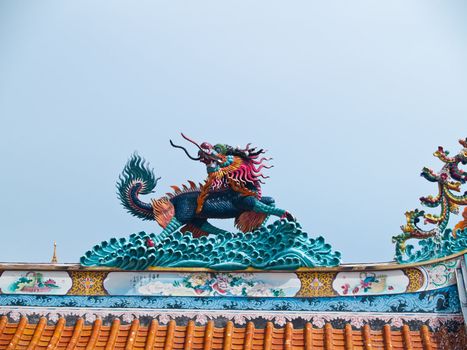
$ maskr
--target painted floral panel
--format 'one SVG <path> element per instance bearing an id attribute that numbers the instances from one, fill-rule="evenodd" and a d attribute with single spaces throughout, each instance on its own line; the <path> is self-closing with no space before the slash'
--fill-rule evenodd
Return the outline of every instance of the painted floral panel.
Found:
<path id="1" fill-rule="evenodd" d="M 111 272 L 104 282 L 104 287 L 110 295 L 143 295 L 166 296 L 223 296 L 246 297 L 294 297 L 300 289 L 301 283 L 295 273 L 270 274 L 266 273 L 159 273 L 145 272 L 139 273 Z"/>
<path id="2" fill-rule="evenodd" d="M 430 290 L 435 289 L 451 285 L 456 284 L 456 278 L 455 271 L 458 261 L 456 260 L 449 261 L 440 262 L 436 264 L 425 266 L 420 267 L 420 269 L 425 275 L 426 284 L 424 290 Z"/>
<path id="3" fill-rule="evenodd" d="M 61 295 L 65 295 L 72 285 L 72 281 L 67 272 L 61 271 L 4 271 L 0 278 L 0 289 L 3 294 L 40 294 Z"/>
<path id="4" fill-rule="evenodd" d="M 348 272 L 339 272 L 333 282 L 333 289 L 340 295 L 364 295 L 387 294 L 391 294 L 404 293 L 409 285 L 409 278 L 404 274 L 402 270 L 389 270 L 391 271 Z"/>

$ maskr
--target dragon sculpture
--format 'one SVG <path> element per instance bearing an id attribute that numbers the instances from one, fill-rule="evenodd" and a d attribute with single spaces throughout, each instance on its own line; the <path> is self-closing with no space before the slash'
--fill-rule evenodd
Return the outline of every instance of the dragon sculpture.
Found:
<path id="1" fill-rule="evenodd" d="M 223 231 L 207 222 L 209 218 L 221 219 L 234 218 L 236 227 L 243 232 L 249 232 L 261 226 L 269 215 L 273 215 L 293 221 L 293 217 L 286 211 L 274 206 L 274 199 L 270 197 L 263 197 L 261 191 L 262 178 L 267 178 L 260 172 L 264 168 L 270 168 L 263 162 L 269 160 L 260 156 L 266 152 L 262 149 L 250 148 L 250 144 L 242 149 L 223 144 L 212 145 L 206 142 L 199 145 L 194 141 L 182 134 L 185 139 L 197 146 L 198 150 L 198 156 L 194 157 L 183 147 L 170 142 L 173 147 L 183 149 L 189 158 L 206 164 L 208 175 L 204 184 L 197 185 L 192 181 L 188 181 L 189 185 L 177 186 L 172 186 L 174 192 L 158 199 L 153 199 L 150 204 L 143 202 L 138 196 L 151 193 L 155 189 L 158 180 L 145 164 L 144 160 L 135 153 L 125 167 L 117 185 L 119 197 L 123 205 L 131 214 L 144 220 L 155 220 L 169 234 L 180 228 L 182 232 L 191 231 L 195 237 L 205 236 L 209 234 L 216 234 Z"/>
<path id="2" fill-rule="evenodd" d="M 461 192 L 461 186 L 467 182 L 467 173 L 458 167 L 467 164 L 467 138 L 459 141 L 463 148 L 457 155 L 450 157 L 448 151 L 440 147 L 434 152 L 434 156 L 441 160 L 444 164 L 441 171 L 437 173 L 426 167 L 422 169 L 421 176 L 431 182 L 437 183 L 438 194 L 434 196 L 420 197 L 421 204 L 430 208 L 440 207 L 440 214 L 436 215 L 417 209 L 405 213 L 407 223 L 401 227 L 402 233 L 393 237 L 393 241 L 396 245 L 396 260 L 400 262 L 412 262 L 431 259 L 446 256 L 467 249 L 467 223 L 467 206 L 463 214 L 464 220 L 460 222 L 452 229 L 447 228 L 451 214 L 458 214 L 461 206 L 467 205 L 467 192 L 457 195 L 452 192 Z M 420 239 L 421 250 L 414 252 L 414 246 L 405 244 L 410 239 Z M 419 226 L 421 221 L 425 224 L 435 225 L 430 229 L 424 229 Z"/>
<path id="3" fill-rule="evenodd" d="M 145 269 L 153 266 L 172 267 L 204 267 L 218 270 L 255 268 L 260 269 L 295 269 L 300 267 L 335 266 L 340 263 L 341 254 L 333 250 L 323 237 L 309 238 L 290 213 L 275 206 L 274 198 L 262 196 L 261 185 L 266 177 L 261 171 L 270 167 L 266 163 L 269 159 L 263 157 L 265 150 L 248 146 L 242 148 L 221 144 L 212 145 L 206 142 L 199 144 L 182 134 L 182 137 L 197 147 L 198 153 L 195 158 L 183 147 L 170 142 L 173 147 L 183 150 L 190 159 L 204 163 L 207 170 L 207 178 L 204 184 L 197 185 L 191 181 L 181 187 L 172 186 L 173 191 L 158 199 L 152 199 L 150 203 L 145 202 L 139 197 L 152 193 L 159 180 L 141 157 L 135 153 L 127 163 L 117 183 L 118 195 L 123 206 L 133 215 L 144 220 L 154 220 L 164 229 L 158 234 L 141 232 L 133 234 L 126 238 L 113 238 L 93 247 L 80 260 L 83 266 L 105 266 L 131 270 Z M 243 233 L 232 233 L 213 226 L 208 219 L 235 219 L 235 225 Z M 266 227 L 265 223 L 271 214 L 280 218 Z"/>

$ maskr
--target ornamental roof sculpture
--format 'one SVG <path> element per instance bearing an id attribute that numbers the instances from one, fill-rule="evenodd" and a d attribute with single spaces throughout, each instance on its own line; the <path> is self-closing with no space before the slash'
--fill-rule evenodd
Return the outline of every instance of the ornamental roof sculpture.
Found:
<path id="1" fill-rule="evenodd" d="M 150 203 L 144 202 L 139 196 L 152 193 L 159 180 L 141 157 L 135 153 L 124 168 L 117 185 L 119 199 L 127 211 L 138 218 L 155 221 L 164 229 L 158 234 L 141 232 L 126 238 L 112 239 L 95 246 L 80 259 L 83 266 L 105 266 L 131 270 L 145 269 L 149 267 L 202 267 L 220 270 L 253 268 L 266 270 L 277 269 L 296 269 L 302 267 L 335 266 L 340 264 L 340 253 L 332 250 L 323 237 L 311 238 L 302 230 L 301 226 L 289 212 L 276 206 L 273 198 L 262 195 L 261 185 L 266 178 L 261 171 L 270 167 L 266 163 L 269 159 L 262 156 L 266 151 L 247 145 L 244 149 L 223 144 L 212 145 L 206 142 L 199 144 L 182 134 L 182 137 L 197 147 L 199 153 L 195 158 L 183 147 L 170 142 L 172 146 L 183 150 L 190 159 L 205 163 L 208 175 L 204 183 L 197 185 L 191 181 L 181 187 L 172 186 L 173 191 L 158 199 L 152 199 Z M 235 219 L 235 226 L 242 232 L 232 233 L 218 228 L 209 223 L 208 219 Z M 279 219 L 266 226 L 269 216 L 274 216 Z"/>
<path id="2" fill-rule="evenodd" d="M 463 215 L 464 220 L 458 223 L 452 230 L 449 226 L 451 214 L 458 214 L 462 206 L 467 206 L 467 191 L 457 196 L 452 192 L 462 193 L 461 186 L 467 182 L 467 173 L 458 167 L 467 164 L 467 138 L 459 141 L 463 148 L 456 156 L 450 157 L 448 151 L 439 146 L 433 155 L 445 163 L 438 173 L 426 167 L 422 169 L 421 176 L 429 181 L 437 184 L 439 194 L 420 198 L 421 204 L 429 208 L 439 208 L 439 215 L 427 213 L 423 210 L 416 209 L 405 213 L 407 223 L 401 227 L 402 233 L 392 238 L 396 246 L 395 260 L 400 263 L 409 263 L 430 260 L 444 257 L 467 250 L 467 207 L 464 208 Z M 418 246 L 406 245 L 407 240 L 420 239 Z M 431 228 L 425 229 L 419 226 L 420 222 L 426 225 L 432 225 Z"/>
<path id="3" fill-rule="evenodd" d="M 187 149 L 170 141 L 172 147 L 183 150 L 188 158 L 206 164 L 207 179 L 198 185 L 191 181 L 181 187 L 171 185 L 173 192 L 147 203 L 140 197 L 154 192 L 158 180 L 143 158 L 136 153 L 131 156 L 117 182 L 118 196 L 125 209 L 131 214 L 143 220 L 157 221 L 163 231 L 158 234 L 141 232 L 133 234 L 126 238 L 113 238 L 95 246 L 80 259 L 83 266 L 102 266 L 133 270 L 140 270 L 152 267 L 199 267 L 217 270 L 242 270 L 250 268 L 265 270 L 292 270 L 303 267 L 339 266 L 341 254 L 333 249 L 322 237 L 310 238 L 293 216 L 287 210 L 275 206 L 275 200 L 262 194 L 261 185 L 267 177 L 261 171 L 271 167 L 266 164 L 270 159 L 263 156 L 266 151 L 248 145 L 242 148 L 221 144 L 212 145 L 206 142 L 199 144 L 181 133 L 184 139 L 197 147 L 197 157 L 191 155 Z M 438 185 L 438 195 L 420 198 L 422 205 L 432 208 L 440 208 L 439 216 L 417 209 L 406 212 L 407 223 L 401 227 L 402 233 L 393 237 L 396 252 L 395 259 L 397 263 L 410 263 L 432 260 L 463 252 L 467 247 L 467 207 L 463 213 L 463 220 L 453 228 L 449 227 L 450 215 L 460 213 L 460 207 L 467 205 L 467 191 L 458 196 L 452 192 L 461 192 L 461 187 L 467 180 L 467 173 L 458 167 L 467 164 L 467 138 L 459 141 L 463 148 L 454 158 L 441 147 L 433 154 L 445 164 L 438 173 L 425 167 L 420 175 Z M 209 219 L 234 219 L 235 227 L 241 232 L 228 232 L 212 225 Z M 420 241 L 416 246 L 406 242 L 415 239 Z M 275 216 L 277 220 L 267 225 L 270 216 Z M 421 223 L 432 228 L 420 227 Z"/>

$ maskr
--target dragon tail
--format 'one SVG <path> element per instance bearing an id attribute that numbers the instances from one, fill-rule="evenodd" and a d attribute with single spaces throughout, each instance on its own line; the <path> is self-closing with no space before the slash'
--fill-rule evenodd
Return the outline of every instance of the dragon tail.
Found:
<path id="1" fill-rule="evenodd" d="M 117 194 L 122 204 L 130 214 L 144 220 L 154 220 L 154 217 L 152 205 L 144 202 L 139 199 L 139 195 L 145 195 L 151 193 L 156 186 L 159 179 L 155 177 L 153 170 L 149 168 L 144 159 L 135 152 L 130 158 L 122 172 L 117 183 Z"/>

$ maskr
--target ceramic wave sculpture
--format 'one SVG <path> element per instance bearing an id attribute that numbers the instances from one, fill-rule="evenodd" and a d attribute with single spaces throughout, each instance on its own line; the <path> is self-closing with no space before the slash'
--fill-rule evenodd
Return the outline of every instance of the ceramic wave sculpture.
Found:
<path id="1" fill-rule="evenodd" d="M 172 267 L 203 267 L 218 270 L 240 270 L 251 268 L 268 270 L 275 269 L 292 270 L 300 267 L 331 266 L 339 265 L 341 253 L 332 251 L 331 246 L 325 242 L 324 237 L 309 238 L 297 222 L 289 222 L 281 219 L 268 226 L 263 226 L 251 232 L 234 234 L 227 232 L 196 238 L 189 232 L 182 233 L 179 229 L 171 234 L 164 233 L 160 235 L 150 234 L 143 232 L 132 234 L 129 238 L 113 239 L 102 243 L 86 253 L 81 259 L 81 264 L 87 266 L 105 266 L 131 270 L 145 269 L 151 266 Z"/>
<path id="2" fill-rule="evenodd" d="M 396 245 L 396 261 L 400 263 L 409 263 L 426 261 L 446 257 L 455 254 L 463 252 L 467 250 L 467 229 L 457 231 L 456 235 L 453 235 L 453 231 L 450 229 L 446 229 L 440 237 L 432 237 L 424 239 L 420 241 L 418 247 L 411 245 L 407 245 L 403 251 L 399 245 Z"/>

